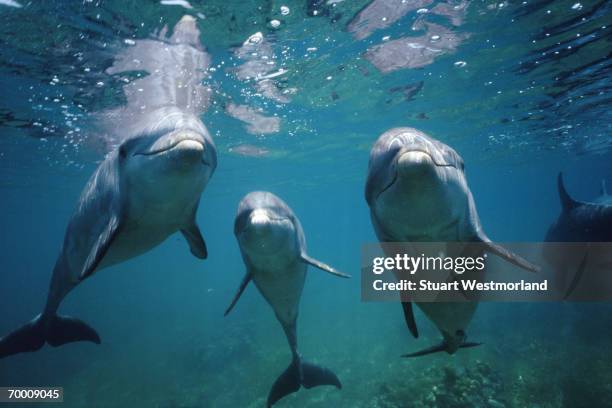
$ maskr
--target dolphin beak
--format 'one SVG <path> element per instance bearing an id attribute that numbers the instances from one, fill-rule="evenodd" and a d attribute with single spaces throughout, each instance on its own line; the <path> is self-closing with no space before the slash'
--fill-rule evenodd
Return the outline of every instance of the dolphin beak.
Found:
<path id="1" fill-rule="evenodd" d="M 262 209 L 256 209 L 251 213 L 250 218 L 250 224 L 256 227 L 259 227 L 269 223 L 271 220 L 270 216 L 268 215 L 267 211 L 266 211 Z"/>
<path id="2" fill-rule="evenodd" d="M 183 161 L 187 163 L 205 162 L 204 157 L 204 144 L 196 140 L 187 139 L 179 142 L 173 147 L 170 150 L 173 156 L 175 156 L 178 160 Z"/>
<path id="3" fill-rule="evenodd" d="M 400 154 L 397 160 L 397 165 L 398 173 L 402 175 L 416 175 L 428 173 L 436 167 L 436 165 L 431 156 L 427 153 L 423 151 L 414 150 L 412 151 L 407 151 Z"/>
<path id="4" fill-rule="evenodd" d="M 134 154 L 137 155 L 151 156 L 169 152 L 176 153 L 176 157 L 181 157 L 184 155 L 202 160 L 206 149 L 205 142 L 202 136 L 196 132 L 189 130 L 178 130 L 159 137 L 152 145 L 150 145 L 145 149 Z"/>

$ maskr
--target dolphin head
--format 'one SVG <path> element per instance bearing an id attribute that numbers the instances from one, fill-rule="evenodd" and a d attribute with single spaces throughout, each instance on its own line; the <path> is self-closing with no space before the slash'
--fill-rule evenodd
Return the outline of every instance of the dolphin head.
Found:
<path id="1" fill-rule="evenodd" d="M 216 151 L 212 140 L 205 129 L 187 128 L 162 129 L 156 132 L 129 139 L 120 145 L 117 153 L 122 176 L 131 192 L 138 195 L 141 199 L 154 202 L 166 200 L 170 196 L 175 196 L 179 199 L 181 194 L 188 195 L 194 194 L 198 197 L 214 171 L 216 167 Z"/>
<path id="2" fill-rule="evenodd" d="M 410 226 L 415 230 L 425 233 L 424 228 L 438 228 L 440 224 L 449 225 L 455 222 L 468 208 L 470 194 L 465 180 L 463 160 L 452 148 L 415 129 L 409 128 L 396 128 L 385 132 L 377 141 L 372 149 L 366 186 L 366 200 L 374 212 L 380 212 L 379 217 L 400 222 L 401 226 Z"/>
<path id="3" fill-rule="evenodd" d="M 241 248 L 252 257 L 259 255 L 270 255 L 286 253 L 297 247 L 296 236 L 296 230 L 292 213 L 288 212 L 283 202 L 271 193 L 263 192 L 254 192 L 246 196 L 241 203 L 236 217 L 234 231 Z"/>

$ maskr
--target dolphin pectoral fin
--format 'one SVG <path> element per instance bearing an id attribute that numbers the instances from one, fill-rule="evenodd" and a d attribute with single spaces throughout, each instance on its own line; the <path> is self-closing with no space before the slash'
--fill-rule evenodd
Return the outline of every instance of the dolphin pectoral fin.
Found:
<path id="1" fill-rule="evenodd" d="M 268 408 L 284 397 L 299 390 L 302 385 L 307 389 L 322 385 L 332 385 L 341 390 L 342 385 L 335 373 L 328 369 L 314 364 L 303 362 L 298 358 L 294 358 L 292 362 L 289 366 L 277 379 L 270 390 L 267 401 Z"/>
<path id="2" fill-rule="evenodd" d="M 419 351 L 402 355 L 401 357 L 410 358 L 422 356 L 439 352 L 446 352 L 450 354 L 454 354 L 454 351 L 450 351 L 446 342 L 443 341 L 439 344 Z M 463 342 L 458 348 L 470 348 L 479 346 L 483 343 L 475 342 Z"/>
<path id="3" fill-rule="evenodd" d="M 542 269 L 540 267 L 526 260 L 520 256 L 507 249 L 500 245 L 494 243 L 481 231 L 472 239 L 476 242 L 479 242 L 485 244 L 485 250 L 492 253 L 509 262 L 521 268 L 531 272 L 538 272 Z"/>
<path id="4" fill-rule="evenodd" d="M 332 385 L 341 390 L 342 385 L 335 373 L 328 369 L 311 363 L 302 362 L 302 385 L 308 389 L 322 385 Z"/>
<path id="5" fill-rule="evenodd" d="M 485 242 L 488 251 L 525 270 L 532 272 L 538 272 L 542 269 L 539 266 L 535 265 L 516 254 L 505 248 L 489 241 L 490 242 Z"/>
<path id="6" fill-rule="evenodd" d="M 232 301 L 226 310 L 223 316 L 227 316 L 233 308 L 237 302 L 244 291 L 248 284 L 251 280 L 252 279 L 251 275 L 248 271 L 243 279 L 237 292 Z"/>
<path id="7" fill-rule="evenodd" d="M 578 285 L 584 273 L 586 266 L 589 253 L 589 249 L 590 245 L 587 243 L 585 254 L 580 263 L 576 272 L 573 277 L 571 282 L 567 289 L 563 298 L 563 300 L 568 300 L 568 299 L 574 291 Z"/>
<path id="8" fill-rule="evenodd" d="M 113 213 L 93 244 L 80 274 L 80 281 L 92 275 L 99 264 L 104 257 L 118 233 L 120 228 L 120 219 L 119 215 Z"/>
<path id="9" fill-rule="evenodd" d="M 324 271 L 336 276 L 344 278 L 351 278 L 351 276 L 347 274 L 343 273 L 328 265 L 313 258 L 312 258 L 305 254 L 301 254 L 301 260 L 306 263 Z"/>
<path id="10" fill-rule="evenodd" d="M 69 317 L 54 316 L 48 317 L 48 320 L 39 315 L 23 326 L 4 337 L 0 339 L 0 358 L 19 353 L 26 352 L 31 352 L 39 350 L 46 342 L 55 347 L 71 342 L 80 341 L 90 341 L 100 345 L 100 338 L 96 331 L 81 321 L 77 319 Z"/>
<path id="11" fill-rule="evenodd" d="M 190 248 L 191 253 L 196 257 L 200 259 L 206 259 L 208 255 L 207 248 L 205 241 L 198 226 L 194 221 L 189 225 L 181 230 L 181 232 L 187 241 Z"/>
<path id="12" fill-rule="evenodd" d="M 406 324 L 414 338 L 418 338 L 419 336 L 418 330 L 414 316 L 412 305 L 412 302 L 401 302 L 403 310 L 405 320 Z"/>

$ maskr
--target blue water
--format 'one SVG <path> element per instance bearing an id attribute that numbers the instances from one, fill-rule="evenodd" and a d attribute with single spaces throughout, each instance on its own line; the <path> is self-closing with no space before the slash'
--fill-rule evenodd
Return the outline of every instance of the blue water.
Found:
<path id="1" fill-rule="evenodd" d="M 369 1 L 301 2 L 190 1 L 191 9 L 148 1 L 74 1 L 21 2 L 20 8 L 0 3 L 0 286 L 0 337 L 40 313 L 64 232 L 84 184 L 109 149 L 96 127 L 97 114 L 125 103 L 120 80 L 105 73 L 118 50 L 130 46 L 124 40 L 148 38 L 167 24 L 171 28 L 184 13 L 196 16 L 201 41 L 213 60 L 209 78 L 214 102 L 201 116 L 218 145 L 219 165 L 203 195 L 197 219 L 208 245 L 209 260 L 195 259 L 179 234 L 144 255 L 104 270 L 82 283 L 62 302 L 61 313 L 83 319 L 100 333 L 102 344 L 76 343 L 0 359 L 0 386 L 63 386 L 66 407 L 263 407 L 271 384 L 290 362 L 290 350 L 273 312 L 252 284 L 229 317 L 222 317 L 245 271 L 232 230 L 237 202 L 251 190 L 270 190 L 284 199 L 302 221 L 310 254 L 354 276 L 348 282 L 310 268 L 297 321 L 300 350 L 305 358 L 332 368 L 344 384 L 341 391 L 326 386 L 297 392 L 277 403 L 284 407 L 612 407 L 612 306 L 608 304 L 481 304 L 467 334 L 484 346 L 407 361 L 398 356 L 439 342 L 439 331 L 417 310 L 416 319 L 422 335 L 417 341 L 409 335 L 398 304 L 361 302 L 359 270 L 361 244 L 376 241 L 363 193 L 369 149 L 381 132 L 396 126 L 413 126 L 453 146 L 465 159 L 467 175 L 484 228 L 495 241 L 539 241 L 561 210 L 554 180 L 560 170 L 574 199 L 588 200 L 597 196 L 602 178 L 612 185 L 612 139 L 610 135 L 610 2 L 587 1 L 470 2 L 460 26 L 437 14 L 429 20 L 467 37 L 457 47 L 423 66 L 382 74 L 363 56 L 367 49 L 388 40 L 417 35 L 411 27 L 420 16 L 415 10 L 363 40 L 356 40 L 346 28 Z M 258 30 L 271 42 L 278 66 L 289 71 L 276 82 L 280 90 L 295 88 L 287 104 L 266 99 L 232 73 L 240 63 L 233 50 Z M 229 100 L 281 118 L 279 132 L 252 135 L 241 122 L 223 112 Z M 391 89 L 421 83 L 422 87 L 411 97 Z M 253 156 L 236 152 L 241 144 L 263 149 Z M 282 21 L 278 30 L 269 25 L 275 17 Z M 290 7 L 290 15 L 280 15 L 281 5 Z"/>

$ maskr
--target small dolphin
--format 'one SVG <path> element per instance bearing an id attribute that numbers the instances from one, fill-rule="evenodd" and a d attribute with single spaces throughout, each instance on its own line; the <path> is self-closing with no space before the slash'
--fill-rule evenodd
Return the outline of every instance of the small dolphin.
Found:
<path id="1" fill-rule="evenodd" d="M 589 243 L 602 242 L 612 242 L 612 196 L 608 194 L 604 179 L 602 182 L 600 196 L 590 202 L 575 201 L 568 193 L 564 185 L 562 173 L 558 173 L 557 184 L 562 210 L 558 218 L 549 228 L 545 238 L 546 242 L 569 242 L 584 243 L 584 245 L 575 244 L 569 251 L 566 247 L 558 247 L 554 245 L 544 247 L 544 256 L 560 275 L 559 283 L 566 284 L 575 265 L 577 268 L 565 292 L 565 299 L 574 292 L 587 269 L 587 263 L 592 266 L 594 262 L 609 269 L 612 265 L 604 263 L 607 255 L 597 252 L 604 248 L 596 246 L 591 247 Z M 605 290 L 608 286 L 600 279 L 600 289 Z M 587 262 L 588 257 L 592 258 L 591 262 Z M 595 291 L 596 287 L 590 290 Z"/>
<path id="2" fill-rule="evenodd" d="M 372 223 L 380 242 L 480 242 L 489 251 L 524 269 L 535 271 L 536 267 L 506 249 L 491 242 L 482 229 L 473 198 L 465 179 L 463 159 L 450 147 L 413 128 L 394 128 L 382 134 L 371 150 L 365 193 L 366 200 L 370 208 Z M 453 354 L 460 348 L 476 346 L 480 343 L 466 342 L 466 328 L 473 316 L 477 306 L 476 302 L 454 303 L 416 303 L 441 332 L 444 340 L 439 345 L 404 356 L 413 357 L 443 351 Z M 418 337 L 418 330 L 414 319 L 411 302 L 403 300 L 402 304 L 407 325 L 414 337 Z"/>
<path id="3" fill-rule="evenodd" d="M 300 222 L 291 209 L 279 198 L 270 192 L 250 192 L 240 202 L 234 226 L 234 233 L 238 241 L 242 257 L 247 270 L 242 282 L 225 315 L 231 311 L 251 279 L 273 309 L 287 337 L 292 354 L 292 361 L 288 368 L 277 379 L 268 395 L 267 406 L 270 407 L 283 397 L 299 390 L 301 386 L 310 388 L 320 385 L 333 385 L 341 389 L 341 382 L 334 373 L 328 369 L 304 362 L 298 352 L 296 326 L 300 299 L 306 276 L 307 264 L 337 276 L 346 278 L 350 277 L 321 262 L 306 255 L 306 242 Z"/>
<path id="4" fill-rule="evenodd" d="M 81 194 L 77 207 L 69 222 L 61 251 L 54 268 L 46 305 L 42 313 L 21 328 L 0 339 L 0 358 L 18 353 L 36 351 L 47 342 L 54 347 L 79 340 L 100 343 L 99 336 L 95 330 L 76 318 L 58 316 L 57 311 L 64 297 L 81 282 L 99 270 L 142 254 L 157 246 L 173 233 L 181 231 L 195 256 L 203 259 L 207 257 L 206 244 L 196 223 L 196 213 L 201 195 L 217 164 L 216 150 L 212 139 L 203 123 L 182 101 L 190 100 L 188 96 L 196 94 L 200 85 L 194 81 L 191 86 L 184 86 L 180 75 L 170 75 L 179 68 L 173 63 L 157 85 L 163 90 L 152 91 L 149 101 L 156 104 L 156 108 L 137 116 L 128 115 L 126 119 L 114 123 L 123 132 L 138 132 L 130 136 L 106 157 L 89 180 Z M 186 51 L 187 44 L 181 44 L 182 38 L 198 38 L 198 33 L 193 18 L 183 17 L 175 29 L 174 36 L 178 50 Z M 180 52 L 184 62 L 190 62 L 189 52 Z M 129 103 L 125 111 L 137 112 L 138 108 Z M 174 46 L 159 42 L 159 46 L 170 50 Z M 196 67 L 186 63 L 181 71 Z M 180 96 L 180 102 L 169 98 L 168 94 L 173 97 Z M 149 57 L 154 59 L 159 56 L 155 54 Z"/>

